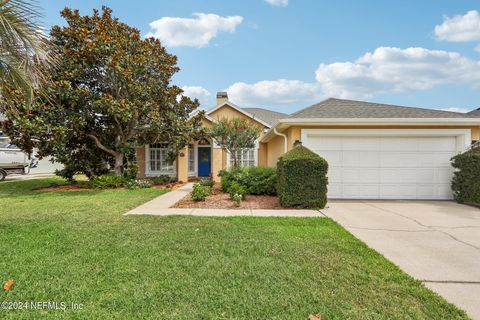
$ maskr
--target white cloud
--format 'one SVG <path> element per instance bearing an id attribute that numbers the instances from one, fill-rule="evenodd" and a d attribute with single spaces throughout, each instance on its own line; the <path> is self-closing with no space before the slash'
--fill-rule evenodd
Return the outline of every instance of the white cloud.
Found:
<path id="1" fill-rule="evenodd" d="M 226 32 L 233 33 L 238 25 L 243 21 L 243 17 L 239 16 L 231 16 L 223 17 L 216 14 L 194 13 L 194 18 L 166 17 L 153 21 L 149 24 L 152 30 L 145 37 L 154 37 L 160 39 L 165 45 L 170 47 L 183 46 L 204 47 L 221 32 Z"/>
<path id="2" fill-rule="evenodd" d="M 288 0 L 265 0 L 266 2 L 272 6 L 280 6 L 284 7 L 288 5 Z"/>
<path id="3" fill-rule="evenodd" d="M 355 61 L 339 62 L 328 64 L 320 64 L 316 71 L 316 81 L 308 82 L 297 80 L 285 80 L 261 81 L 251 84 L 240 82 L 232 84 L 227 90 L 232 101 L 240 104 L 251 105 L 285 105 L 322 99 L 326 97 L 361 99 L 369 98 L 376 94 L 409 91 L 425 90 L 441 85 L 457 84 L 468 85 L 476 88 L 480 87 L 480 62 L 463 56 L 458 53 L 438 50 L 431 50 L 423 48 L 408 48 L 380 47 L 372 52 L 366 53 Z"/>
<path id="4" fill-rule="evenodd" d="M 198 99 L 200 103 L 202 108 L 203 108 L 209 104 L 209 99 L 211 95 L 209 91 L 204 88 L 200 86 L 184 86 L 180 88 L 184 91 L 183 95 L 187 96 L 193 99 Z"/>
<path id="5" fill-rule="evenodd" d="M 435 26 L 435 34 L 437 39 L 441 40 L 457 42 L 480 41 L 480 14 L 476 10 L 472 10 L 463 15 L 457 15 L 451 18 L 449 17 L 444 17 L 443 23 Z"/>
<path id="6" fill-rule="evenodd" d="M 403 49 L 391 47 L 379 47 L 372 53 L 367 53 L 354 62 L 341 62 L 329 64 L 320 64 L 316 72 L 316 80 L 322 84 L 323 89 L 331 95 L 343 97 L 368 97 L 374 94 L 389 92 L 398 92 L 429 89 L 438 85 L 449 84 L 466 84 L 478 87 L 480 83 L 480 62 L 462 56 L 458 53 L 438 50 L 431 50 L 423 48 L 411 48 Z"/>
<path id="7" fill-rule="evenodd" d="M 226 89 L 230 100 L 241 105 L 253 106 L 254 105 L 286 105 L 311 100 L 319 100 L 323 98 L 321 87 L 316 83 L 308 83 L 297 80 L 291 80 L 279 79 L 281 80 L 265 81 L 261 81 L 253 84 L 249 84 L 241 82 L 236 82 Z"/>

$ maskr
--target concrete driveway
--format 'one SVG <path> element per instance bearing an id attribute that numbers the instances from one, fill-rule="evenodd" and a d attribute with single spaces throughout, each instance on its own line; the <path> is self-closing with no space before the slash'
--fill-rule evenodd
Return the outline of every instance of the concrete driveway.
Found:
<path id="1" fill-rule="evenodd" d="M 326 215 L 334 219 L 358 238 L 396 264 L 407 273 L 417 279 L 452 303 L 463 309 L 474 319 L 480 319 L 480 209 L 447 201 L 331 201 L 328 208 L 321 211 Z"/>

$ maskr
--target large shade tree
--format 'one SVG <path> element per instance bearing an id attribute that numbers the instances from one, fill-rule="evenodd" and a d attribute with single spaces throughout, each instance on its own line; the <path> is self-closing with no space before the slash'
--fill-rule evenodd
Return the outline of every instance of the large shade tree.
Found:
<path id="1" fill-rule="evenodd" d="M 110 9 L 104 6 L 101 13 L 95 10 L 91 16 L 81 16 L 77 10 L 64 9 L 61 14 L 67 22 L 65 27 L 54 26 L 50 34 L 50 51 L 59 54 L 59 66 L 52 70 L 44 91 L 46 94 L 38 95 L 33 105 L 18 103 L 10 107 L 7 131 L 26 149 L 37 146 L 41 156 L 50 155 L 66 165 L 69 178 L 76 170 L 92 175 L 104 167 L 103 163 L 111 161 L 117 174 L 121 174 L 124 167 L 125 154 L 131 153 L 135 146 L 162 141 L 170 142 L 172 157 L 198 133 L 200 114 L 192 119 L 190 115 L 198 106 L 198 102 L 182 95 L 181 88 L 170 84 L 173 75 L 178 71 L 176 56 L 169 54 L 157 39 L 152 38 L 142 39 L 139 30 L 131 27 L 113 17 Z"/>

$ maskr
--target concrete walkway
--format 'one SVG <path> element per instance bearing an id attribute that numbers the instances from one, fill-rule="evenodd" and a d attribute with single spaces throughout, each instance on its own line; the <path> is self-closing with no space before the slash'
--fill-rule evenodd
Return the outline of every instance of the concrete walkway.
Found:
<path id="1" fill-rule="evenodd" d="M 169 208 L 191 192 L 192 190 L 193 183 L 190 183 L 177 189 L 160 196 L 126 213 L 125 215 L 155 215 L 159 216 L 180 215 L 205 216 L 261 216 L 284 217 L 324 217 L 321 212 L 314 210 L 277 210 L 255 209 L 210 209 L 188 208 Z"/>
<path id="2" fill-rule="evenodd" d="M 396 264 L 404 271 L 415 278 L 420 280 L 428 287 L 467 312 L 474 319 L 480 319 L 480 209 L 447 201 L 330 201 L 327 209 L 321 211 L 327 216 L 332 218 L 358 238 Z"/>

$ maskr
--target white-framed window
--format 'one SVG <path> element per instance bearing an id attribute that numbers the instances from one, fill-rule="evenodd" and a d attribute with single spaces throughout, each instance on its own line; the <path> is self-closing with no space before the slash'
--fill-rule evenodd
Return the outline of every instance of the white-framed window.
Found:
<path id="1" fill-rule="evenodd" d="M 175 170 L 175 166 L 174 161 L 168 161 L 168 143 L 156 143 L 149 145 L 149 161 L 148 165 L 149 167 L 149 171 L 153 173 L 173 173 Z"/>
<path id="2" fill-rule="evenodd" d="M 259 143 L 256 139 L 254 148 L 248 149 L 244 149 L 243 151 L 239 152 L 239 157 L 237 158 L 239 162 L 239 166 L 247 167 L 256 166 L 258 165 L 258 155 Z M 228 168 L 233 167 L 233 158 L 228 152 L 227 154 L 227 166 Z"/>
<path id="3" fill-rule="evenodd" d="M 190 173 L 194 173 L 195 171 L 195 153 L 194 144 L 189 144 L 188 147 L 188 172 Z"/>
<path id="4" fill-rule="evenodd" d="M 243 151 L 239 151 L 238 153 L 238 157 L 237 158 L 239 166 L 244 167 L 249 167 L 256 166 L 257 161 L 256 160 L 257 149 L 256 148 L 252 148 L 250 149 L 244 149 Z M 234 166 L 234 161 L 232 156 L 230 156 L 230 167 Z"/>

